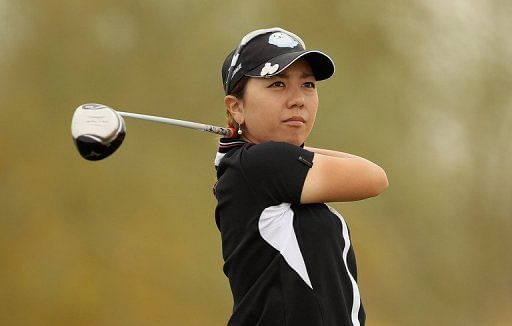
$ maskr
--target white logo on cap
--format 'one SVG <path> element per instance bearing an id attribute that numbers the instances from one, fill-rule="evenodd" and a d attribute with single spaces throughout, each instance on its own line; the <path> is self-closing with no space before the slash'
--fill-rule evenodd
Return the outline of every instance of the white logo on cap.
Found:
<path id="1" fill-rule="evenodd" d="M 232 76 L 235 76 L 237 73 L 242 67 L 242 63 L 239 63 L 237 67 L 233 70 Z"/>
<path id="2" fill-rule="evenodd" d="M 271 34 L 269 38 L 269 44 L 271 44 L 280 47 L 287 47 L 292 48 L 296 47 L 299 43 L 290 36 L 287 34 L 281 32 L 277 32 L 272 34 Z"/>
<path id="3" fill-rule="evenodd" d="M 260 72 L 260 76 L 272 75 L 273 74 L 279 69 L 279 65 L 277 64 L 272 65 L 271 63 L 267 62 Z"/>

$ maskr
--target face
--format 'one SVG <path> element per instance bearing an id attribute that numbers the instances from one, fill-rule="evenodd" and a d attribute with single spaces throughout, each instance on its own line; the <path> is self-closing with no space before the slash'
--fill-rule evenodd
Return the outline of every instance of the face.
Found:
<path id="1" fill-rule="evenodd" d="M 225 100 L 226 105 L 237 123 L 243 125 L 243 138 L 252 143 L 261 143 L 271 141 L 287 142 L 298 146 L 304 143 L 311 131 L 314 124 L 318 107 L 318 95 L 316 87 L 316 81 L 311 68 L 305 60 L 300 59 L 294 63 L 280 74 L 269 78 L 249 78 L 243 99 L 227 96 Z"/>

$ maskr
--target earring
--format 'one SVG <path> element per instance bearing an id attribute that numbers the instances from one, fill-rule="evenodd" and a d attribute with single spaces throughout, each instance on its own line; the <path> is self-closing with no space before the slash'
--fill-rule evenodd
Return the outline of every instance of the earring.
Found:
<path id="1" fill-rule="evenodd" d="M 237 130 L 238 135 L 242 135 L 243 132 L 242 131 L 240 123 L 238 126 L 238 132 Z"/>

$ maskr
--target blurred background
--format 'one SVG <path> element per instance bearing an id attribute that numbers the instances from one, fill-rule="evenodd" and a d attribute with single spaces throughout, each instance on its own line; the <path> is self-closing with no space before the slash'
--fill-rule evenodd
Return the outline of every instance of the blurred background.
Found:
<path id="1" fill-rule="evenodd" d="M 325 50 L 337 64 L 336 76 L 319 84 L 320 106 L 316 126 L 307 144 L 352 152 L 381 164 L 388 173 L 390 188 L 380 197 L 359 202 L 334 204 L 350 225 L 359 265 L 359 282 L 370 325 L 510 325 L 512 318 L 512 199 L 512 92 L 512 2 L 503 0 L 311 1 L 101 0 L 56 1 L 0 0 L 0 325 L 226 325 L 232 302 L 228 283 L 222 271 L 220 237 L 214 221 L 215 200 L 210 190 L 215 180 L 213 164 L 217 137 L 190 130 L 126 119 L 128 132 L 122 147 L 111 158 L 98 162 L 83 161 L 73 146 L 69 125 L 76 106 L 93 101 L 122 110 L 223 125 L 225 120 L 220 72 L 222 62 L 244 34 L 256 28 L 279 26 L 299 34 L 310 48 Z"/>

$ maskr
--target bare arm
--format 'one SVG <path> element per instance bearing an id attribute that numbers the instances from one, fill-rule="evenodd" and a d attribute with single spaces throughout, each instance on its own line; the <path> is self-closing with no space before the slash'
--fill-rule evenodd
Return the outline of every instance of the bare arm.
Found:
<path id="1" fill-rule="evenodd" d="M 381 167 L 374 163 L 361 157 L 347 153 L 323 149 L 308 147 L 304 148 L 315 153 L 313 164 L 306 177 L 301 196 L 301 203 L 313 203 L 343 201 L 354 201 L 376 196 L 382 192 L 387 188 L 388 184 L 386 173 Z"/>

